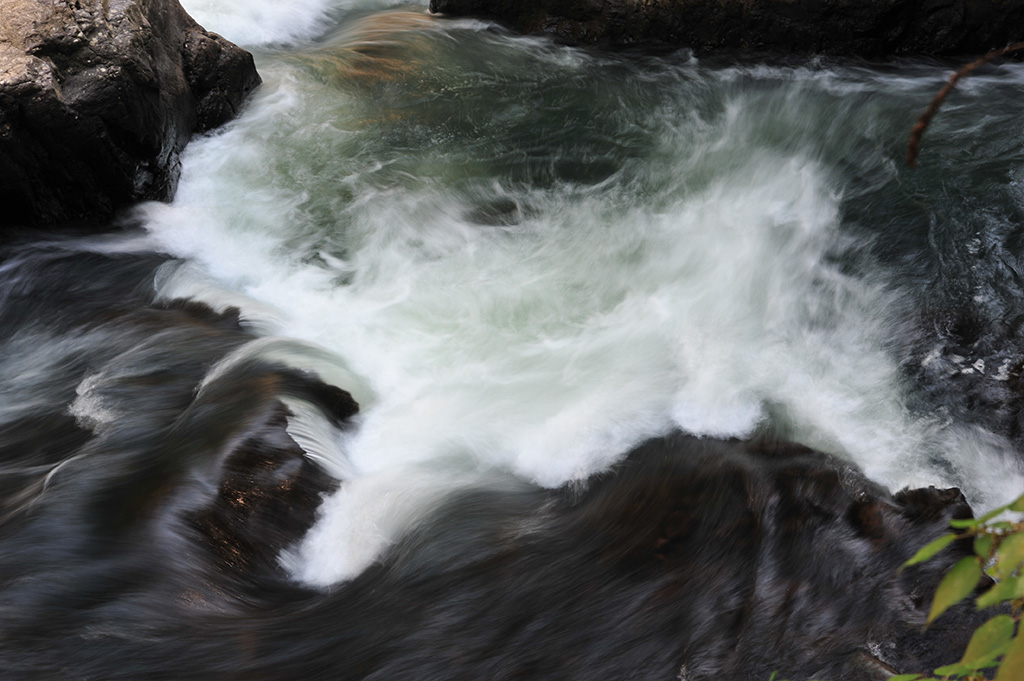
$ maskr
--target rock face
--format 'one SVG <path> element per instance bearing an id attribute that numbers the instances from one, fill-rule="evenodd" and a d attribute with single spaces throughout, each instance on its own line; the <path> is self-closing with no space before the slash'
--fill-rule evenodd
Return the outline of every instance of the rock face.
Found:
<path id="1" fill-rule="evenodd" d="M 179 166 L 178 155 L 192 134 L 220 125 L 234 116 L 246 95 L 261 82 L 249 53 L 197 25 L 175 0 L 0 0 L 0 207 L 0 226 L 42 226 L 76 220 L 107 221 L 119 207 L 139 200 L 168 198 L 174 190 Z"/>
<path id="2" fill-rule="evenodd" d="M 573 42 L 624 45 L 653 42 L 691 48 L 699 54 L 719 50 L 775 51 L 861 55 L 871 57 L 910 53 L 949 54 L 984 52 L 1024 38 L 1024 1 L 1012 0 L 430 0 L 430 10 L 435 12 L 486 17 L 508 24 L 519 32 L 551 32 Z"/>

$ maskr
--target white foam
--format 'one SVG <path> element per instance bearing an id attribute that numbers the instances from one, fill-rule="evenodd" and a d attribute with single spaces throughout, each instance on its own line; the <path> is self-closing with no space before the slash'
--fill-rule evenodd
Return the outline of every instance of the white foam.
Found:
<path id="1" fill-rule="evenodd" d="M 999 445 L 911 414 L 904 404 L 898 367 L 884 350 L 890 294 L 871 281 L 847 276 L 830 259 L 851 249 L 838 234 L 840 188 L 830 168 L 797 148 L 785 155 L 758 144 L 763 119 L 757 100 L 733 97 L 718 116 L 660 110 L 640 124 L 657 126 L 659 181 L 611 179 L 595 184 L 490 182 L 475 184 L 468 149 L 485 142 L 403 107 L 359 99 L 355 86 L 283 57 L 264 68 L 265 85 L 243 120 L 223 134 L 196 142 L 187 153 L 179 194 L 172 204 L 147 206 L 148 229 L 163 248 L 195 263 L 162 280 L 165 295 L 192 295 L 224 306 L 226 295 L 267 332 L 320 350 L 351 375 L 337 374 L 337 385 L 364 384 L 368 399 L 357 431 L 333 444 L 331 434 L 307 425 L 308 443 L 345 481 L 306 540 L 284 559 L 297 576 L 322 585 L 357 574 L 404 531 L 425 506 L 501 470 L 548 487 L 583 479 L 611 465 L 637 442 L 678 427 L 703 436 L 746 436 L 770 417 L 804 443 L 853 459 L 873 478 L 896 488 L 909 479 L 944 482 L 928 456 L 955 444 L 975 447 L 980 462 Z M 498 198 L 527 207 L 513 224 L 491 227 L 471 223 L 465 206 Z M 585 53 L 552 49 L 552 59 L 583 69 Z M 441 131 L 430 141 L 408 139 L 423 129 Z M 440 57 L 432 69 L 450 68 Z"/>
<path id="2" fill-rule="evenodd" d="M 282 400 L 289 409 L 287 432 L 304 451 L 307 456 L 317 462 L 330 474 L 339 480 L 354 479 L 357 475 L 347 455 L 349 434 L 325 419 L 319 410 L 305 402 L 292 398 L 286 398 Z"/>
<path id="3" fill-rule="evenodd" d="M 324 502 L 320 520 L 300 545 L 282 554 L 280 563 L 293 574 L 311 585 L 326 586 L 355 577 L 412 527 L 425 507 L 436 505 L 458 490 L 480 484 L 481 478 L 465 472 L 440 471 L 435 468 L 417 468 L 403 471 L 397 470 L 366 476 L 344 483 L 339 491 Z"/>
<path id="4" fill-rule="evenodd" d="M 320 36 L 330 24 L 330 16 L 346 11 L 364 9 L 381 9 L 402 3 L 395 0 L 183 0 L 182 5 L 193 18 L 206 29 L 220 34 L 232 41 L 244 46 L 252 46 L 301 42 Z"/>
<path id="5" fill-rule="evenodd" d="M 68 413 L 75 418 L 78 425 L 83 428 L 91 430 L 96 433 L 100 433 L 117 420 L 120 415 L 117 411 L 111 408 L 98 389 L 106 383 L 106 377 L 101 374 L 93 374 L 83 379 L 76 388 L 76 397 L 68 408 Z"/>

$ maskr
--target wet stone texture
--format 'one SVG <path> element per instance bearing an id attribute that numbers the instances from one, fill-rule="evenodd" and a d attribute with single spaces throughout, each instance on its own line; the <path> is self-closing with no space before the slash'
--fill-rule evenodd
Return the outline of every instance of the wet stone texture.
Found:
<path id="1" fill-rule="evenodd" d="M 0 234 L 15 227 L 39 227 L 77 221 L 109 222 L 116 210 L 139 200 L 170 198 L 174 190 L 179 170 L 179 154 L 192 134 L 220 125 L 235 116 L 246 97 L 260 82 L 251 54 L 197 25 L 175 0 L 5 0 L 0 6 L 0 207 Z"/>

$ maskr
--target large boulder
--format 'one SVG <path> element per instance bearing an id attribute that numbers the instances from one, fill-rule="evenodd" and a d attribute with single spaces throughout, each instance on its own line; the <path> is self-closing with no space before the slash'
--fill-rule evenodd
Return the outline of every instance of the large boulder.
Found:
<path id="1" fill-rule="evenodd" d="M 624 45 L 652 42 L 690 48 L 699 53 L 723 50 L 783 51 L 809 53 L 854 54 L 870 57 L 912 53 L 947 54 L 984 52 L 1024 38 L 1024 0 L 430 0 L 431 12 L 479 16 L 498 20 L 521 32 L 550 32 L 573 42 Z"/>
<path id="2" fill-rule="evenodd" d="M 193 133 L 207 130 L 233 118 L 247 94 L 261 82 L 250 54 L 195 23 L 175 0 L 0 0 L 0 207 L 0 226 L 43 226 L 71 221 L 107 221 L 118 208 L 139 200 L 168 198 L 174 190 L 179 168 L 179 154 Z"/>

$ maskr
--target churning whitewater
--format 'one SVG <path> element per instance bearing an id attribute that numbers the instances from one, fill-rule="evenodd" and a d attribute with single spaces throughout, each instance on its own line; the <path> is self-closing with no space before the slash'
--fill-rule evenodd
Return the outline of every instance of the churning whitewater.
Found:
<path id="1" fill-rule="evenodd" d="M 981 68 L 954 93 L 925 135 L 918 171 L 903 165 L 907 134 L 952 67 L 922 58 L 870 64 L 859 60 L 596 50 L 511 34 L 493 23 L 431 15 L 424 6 L 372 0 L 194 0 L 184 4 L 200 23 L 252 51 L 264 82 L 233 123 L 189 143 L 175 200 L 137 205 L 101 235 L 55 234 L 13 240 L 0 256 L 0 679 L 419 681 L 658 679 L 746 681 L 771 678 L 877 681 L 950 663 L 987 614 L 964 602 L 924 630 L 930 593 L 969 547 L 955 542 L 928 564 L 898 569 L 916 550 L 961 518 L 1008 501 L 1024 490 L 1024 146 L 1024 68 L 1017 62 Z"/>
<path id="2" fill-rule="evenodd" d="M 892 490 L 909 485 L 962 486 L 975 504 L 990 505 L 1012 496 L 1023 481 L 1000 438 L 909 403 L 899 337 L 914 291 L 878 257 L 902 228 L 883 204 L 921 200 L 898 166 L 903 135 L 943 69 L 916 64 L 891 75 L 864 66 L 817 63 L 766 66 L 704 63 L 682 53 L 659 59 L 576 50 L 531 37 L 512 37 L 483 22 L 432 18 L 419 6 L 371 12 L 363 6 L 300 6 L 287 20 L 244 23 L 275 5 L 246 10 L 200 4 L 189 8 L 200 21 L 255 51 L 265 83 L 240 120 L 189 147 L 176 200 L 144 207 L 145 225 L 161 248 L 181 259 L 160 278 L 163 297 L 191 296 L 218 308 L 240 305 L 244 320 L 265 335 L 296 341 L 293 361 L 350 390 L 364 409 L 357 433 L 320 432 L 305 443 L 346 482 L 326 503 L 318 524 L 286 562 L 303 579 L 322 585 L 357 574 L 428 505 L 496 470 L 554 487 L 604 470 L 637 443 L 676 428 L 701 436 L 749 436 L 767 423 L 803 443 L 850 459 Z M 1008 66 L 999 78 L 979 78 L 971 88 L 1019 86 L 1021 71 Z M 310 23 L 325 13 L 343 17 L 340 27 L 311 39 Z"/>

